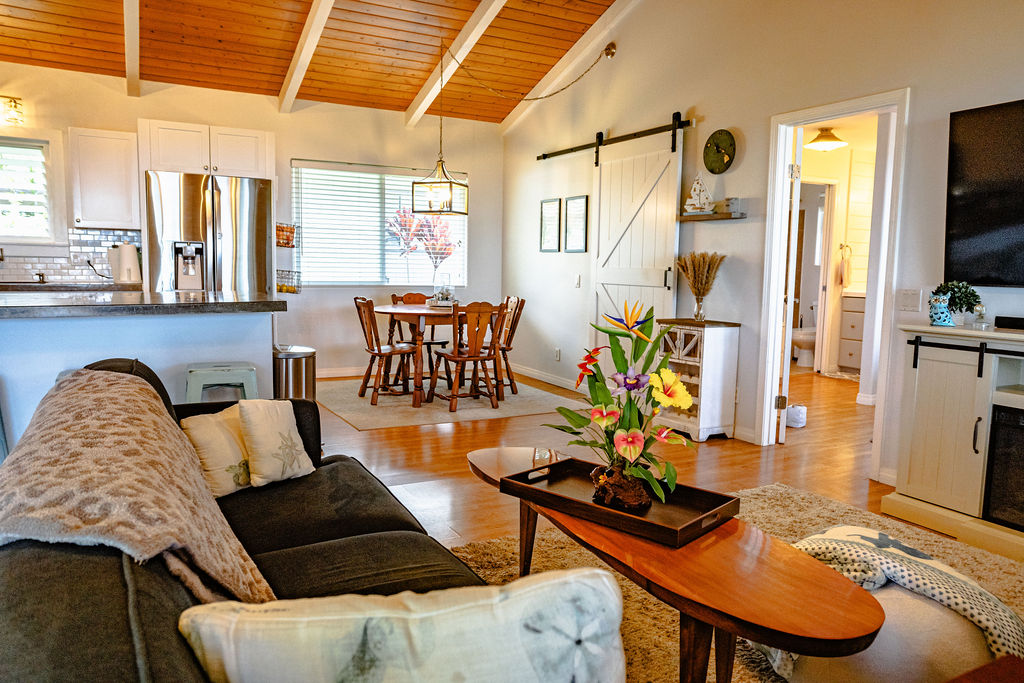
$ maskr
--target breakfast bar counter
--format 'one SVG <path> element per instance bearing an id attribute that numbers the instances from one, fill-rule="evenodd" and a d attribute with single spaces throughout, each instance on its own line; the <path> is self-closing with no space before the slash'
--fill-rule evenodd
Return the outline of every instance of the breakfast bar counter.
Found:
<path id="1" fill-rule="evenodd" d="M 114 291 L 70 292 L 34 291 L 30 292 L 0 292 L 0 406 L 9 446 L 13 446 L 25 429 L 39 401 L 52 385 L 59 373 L 110 357 L 137 358 L 152 368 L 163 381 L 175 403 L 184 403 L 186 370 L 191 363 L 241 361 L 256 365 L 259 397 L 272 397 L 273 340 L 272 313 L 286 310 L 286 302 L 264 294 L 251 295 L 220 292 L 163 293 Z"/>
<path id="2" fill-rule="evenodd" d="M 269 312 L 286 310 L 286 303 L 264 294 L 246 294 L 230 292 L 156 292 L 128 291 L 21 291 L 17 292 L 0 292 L 0 319 L 13 318 L 55 318 L 139 315 L 164 315 L 210 313 Z"/>

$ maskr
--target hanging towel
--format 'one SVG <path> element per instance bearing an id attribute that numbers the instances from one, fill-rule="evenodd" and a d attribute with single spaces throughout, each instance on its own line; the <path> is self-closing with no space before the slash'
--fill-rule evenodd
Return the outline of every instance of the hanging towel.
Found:
<path id="1" fill-rule="evenodd" d="M 838 284 L 844 288 L 850 286 L 852 279 L 851 271 L 852 265 L 852 248 L 846 244 L 840 245 L 841 257 L 838 269 Z"/>

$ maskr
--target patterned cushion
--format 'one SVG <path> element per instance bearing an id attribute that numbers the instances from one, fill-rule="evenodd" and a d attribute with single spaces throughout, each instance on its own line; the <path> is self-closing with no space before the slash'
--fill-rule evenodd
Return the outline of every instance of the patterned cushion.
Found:
<path id="1" fill-rule="evenodd" d="M 196 450 L 202 465 L 203 475 L 215 497 L 226 495 L 250 485 L 249 455 L 242 432 L 239 406 L 235 404 L 218 413 L 197 415 L 183 419 L 181 426 Z"/>
<path id="2" fill-rule="evenodd" d="M 624 657 L 619 629 L 621 618 L 621 594 L 613 577 L 602 569 L 586 568 L 537 574 L 500 586 L 454 588 L 421 595 L 406 592 L 391 596 L 353 595 L 281 601 L 255 606 L 231 601 L 195 607 L 184 611 L 178 624 L 212 681 L 264 681 L 301 680 L 311 683 L 332 681 L 482 681 L 486 680 L 549 681 L 615 681 L 624 679 Z"/>
<path id="3" fill-rule="evenodd" d="M 305 450 L 297 429 L 292 405 L 287 401 L 280 401 L 256 399 L 239 401 L 242 434 L 249 453 L 249 465 L 251 484 L 258 487 L 273 482 L 307 475 L 314 471 L 313 465 Z"/>

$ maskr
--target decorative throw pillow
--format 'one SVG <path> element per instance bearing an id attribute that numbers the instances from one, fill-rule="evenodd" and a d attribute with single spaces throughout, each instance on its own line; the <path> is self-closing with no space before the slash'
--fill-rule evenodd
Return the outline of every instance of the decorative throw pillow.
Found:
<path id="1" fill-rule="evenodd" d="M 533 574 L 504 586 L 463 587 L 418 594 L 409 591 L 389 596 L 351 594 L 311 599 L 282 600 L 262 605 L 228 602 L 192 607 L 182 613 L 178 624 L 210 679 L 216 683 L 300 680 L 312 683 L 357 680 L 418 681 L 476 681 L 491 680 L 596 682 L 623 680 L 625 663 L 620 631 L 622 604 L 619 587 L 608 571 L 593 567 Z"/>
<path id="2" fill-rule="evenodd" d="M 260 486 L 276 481 L 303 476 L 312 473 L 315 469 L 303 446 L 295 421 L 293 408 L 289 401 L 257 399 L 239 401 L 241 429 L 249 456 L 250 478 L 253 486 Z"/>
<path id="3" fill-rule="evenodd" d="M 236 404 L 216 414 L 203 414 L 185 418 L 181 423 L 182 428 L 192 443 L 201 461 L 204 478 L 216 498 L 250 486 L 250 475 L 249 454 L 246 447 L 242 431 L 239 406 Z"/>

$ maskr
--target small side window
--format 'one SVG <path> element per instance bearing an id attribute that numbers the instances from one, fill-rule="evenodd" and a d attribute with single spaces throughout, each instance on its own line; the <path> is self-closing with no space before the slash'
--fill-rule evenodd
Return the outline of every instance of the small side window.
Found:
<path id="1" fill-rule="evenodd" d="M 32 131 L 24 129 L 15 129 L 19 136 L 0 135 L 0 244 L 10 255 L 30 255 L 39 256 L 67 254 L 67 232 L 65 206 L 62 136 L 59 131 Z"/>

